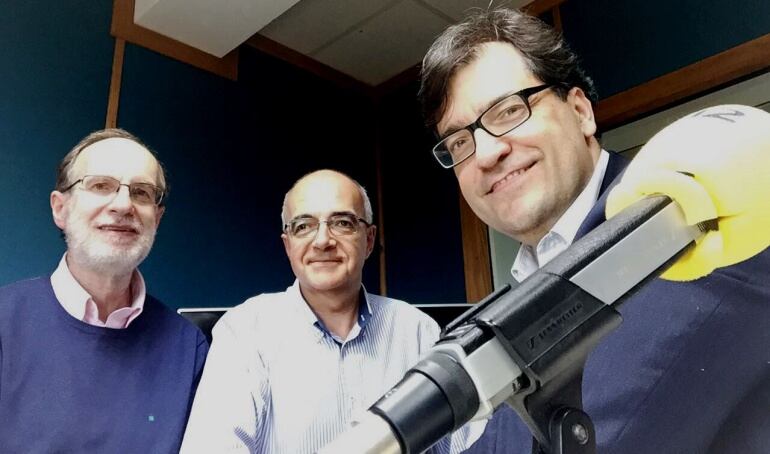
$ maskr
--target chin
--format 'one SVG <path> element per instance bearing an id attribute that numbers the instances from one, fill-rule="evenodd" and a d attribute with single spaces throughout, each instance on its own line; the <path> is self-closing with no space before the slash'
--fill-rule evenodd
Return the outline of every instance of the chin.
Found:
<path id="1" fill-rule="evenodd" d="M 99 235 L 89 234 L 88 230 L 76 225 L 65 231 L 65 238 L 68 246 L 69 254 L 75 257 L 77 261 L 95 271 L 117 275 L 130 273 L 146 258 L 154 243 L 155 231 L 147 231 L 138 236 L 134 240 L 127 243 L 122 241 L 116 244 L 108 238 Z"/>
<path id="2" fill-rule="evenodd" d="M 316 279 L 310 279 L 309 282 L 310 286 L 317 291 L 330 291 L 342 287 L 343 283 L 336 280 Z"/>
<path id="3" fill-rule="evenodd" d="M 70 245 L 70 254 L 76 256 L 78 261 L 91 269 L 110 274 L 127 274 L 133 271 L 148 256 L 152 243 L 140 242 L 127 247 L 117 247 L 111 244 L 97 243 Z"/>
<path id="4" fill-rule="evenodd" d="M 91 253 L 86 254 L 86 261 L 95 268 L 108 272 L 118 274 L 128 273 L 134 270 L 146 257 L 149 251 L 135 250 L 124 251 L 110 251 L 106 253 L 101 253 L 94 251 L 90 251 Z"/>
<path id="5" fill-rule="evenodd" d="M 345 276 L 326 276 L 315 274 L 317 275 L 307 276 L 307 282 L 310 287 L 317 291 L 331 291 L 345 287 L 348 283 Z"/>

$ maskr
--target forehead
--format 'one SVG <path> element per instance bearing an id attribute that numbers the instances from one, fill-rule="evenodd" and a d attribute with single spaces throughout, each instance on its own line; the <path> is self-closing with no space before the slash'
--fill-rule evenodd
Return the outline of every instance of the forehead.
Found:
<path id="1" fill-rule="evenodd" d="M 472 122 L 499 97 L 541 83 L 532 73 L 521 54 L 511 44 L 500 42 L 490 42 L 479 46 L 475 59 L 457 71 L 450 81 L 448 92 L 447 109 L 437 125 L 438 132 L 442 134 L 446 131 L 463 127 Z"/>
<path id="2" fill-rule="evenodd" d="M 76 175 L 106 175 L 128 179 L 143 178 L 154 181 L 158 167 L 157 161 L 147 149 L 132 140 L 121 138 L 109 138 L 90 145 L 81 152 L 73 166 Z"/>
<path id="3" fill-rule="evenodd" d="M 348 211 L 361 215 L 363 202 L 357 186 L 345 177 L 335 174 L 325 174 L 316 176 L 312 175 L 299 182 L 291 192 L 288 199 L 289 218 L 304 215 L 324 216 L 334 212 Z"/>

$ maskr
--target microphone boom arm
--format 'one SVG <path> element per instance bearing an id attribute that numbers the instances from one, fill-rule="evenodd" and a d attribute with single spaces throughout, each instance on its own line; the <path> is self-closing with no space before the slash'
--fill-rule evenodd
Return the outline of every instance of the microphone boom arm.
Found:
<path id="1" fill-rule="evenodd" d="M 594 454 L 596 450 L 595 433 L 590 418 L 582 409 L 582 374 L 587 356 L 601 339 L 622 322 L 614 306 L 620 304 L 637 288 L 663 271 L 715 222 L 688 226 L 679 205 L 666 196 L 654 196 L 637 202 L 593 230 L 514 289 L 507 286 L 490 295 L 447 326 L 438 342 L 419 363 L 407 372 L 402 380 L 371 407 L 364 420 L 320 452 L 420 453 L 470 420 L 486 418 L 503 402 L 508 403 L 529 427 L 535 442 L 533 452 Z"/>

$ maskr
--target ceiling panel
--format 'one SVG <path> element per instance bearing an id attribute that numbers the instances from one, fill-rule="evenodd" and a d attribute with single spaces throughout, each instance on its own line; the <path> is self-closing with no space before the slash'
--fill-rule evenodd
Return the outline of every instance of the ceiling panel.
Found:
<path id="1" fill-rule="evenodd" d="M 324 48 L 313 57 L 326 64 L 371 85 L 376 85 L 383 82 L 406 69 L 420 62 L 425 52 L 437 35 L 447 26 L 448 22 L 412 0 L 404 0 L 397 3 L 365 24 L 352 30 L 346 35 Z"/>
<path id="2" fill-rule="evenodd" d="M 223 56 L 246 40 L 274 18 L 278 16 L 295 4 L 299 0 L 278 0 L 264 1 L 242 0 L 213 1 L 208 0 L 136 0 L 134 18 L 134 23 L 218 57 Z"/>
<path id="3" fill-rule="evenodd" d="M 302 53 L 310 54 L 347 32 L 351 28 L 402 0 L 302 0 L 282 15 L 260 30 L 260 34 Z"/>
<path id="4" fill-rule="evenodd" d="M 441 0 L 418 0 L 450 17 L 455 21 L 459 21 L 465 17 L 472 8 L 480 8 L 485 10 L 491 7 L 493 8 L 505 6 L 511 8 L 519 8 L 531 2 L 533 0 Z"/>

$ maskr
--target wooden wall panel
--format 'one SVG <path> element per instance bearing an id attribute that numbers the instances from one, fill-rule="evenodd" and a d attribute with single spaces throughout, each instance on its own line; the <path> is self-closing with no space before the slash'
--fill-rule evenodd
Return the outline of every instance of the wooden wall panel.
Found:
<path id="1" fill-rule="evenodd" d="M 729 84 L 753 74 L 770 69 L 770 33 L 756 39 L 747 42 L 620 93 L 599 101 L 596 107 L 596 118 L 601 130 L 607 130 L 666 107 Z"/>
<path id="2" fill-rule="evenodd" d="M 467 302 L 474 303 L 479 301 L 493 291 L 488 231 L 487 227 L 473 212 L 465 200 L 460 195 L 460 208 L 463 248 L 463 258 L 465 273 L 466 294 Z"/>
<path id="3" fill-rule="evenodd" d="M 125 40 L 116 37 L 113 59 L 112 72 L 111 77 L 106 119 L 105 124 L 105 128 L 115 128 L 117 125 L 117 119 L 119 104 L 125 46 Z"/>

